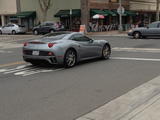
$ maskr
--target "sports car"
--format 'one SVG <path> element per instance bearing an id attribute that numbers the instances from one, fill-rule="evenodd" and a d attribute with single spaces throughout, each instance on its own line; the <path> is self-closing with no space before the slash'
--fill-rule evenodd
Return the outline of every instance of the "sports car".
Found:
<path id="1" fill-rule="evenodd" d="M 29 62 L 34 65 L 38 65 L 42 62 L 47 62 L 51 64 L 62 64 L 63 66 L 67 68 L 75 66 L 76 64 L 77 63 L 81 61 L 90 59 L 97 58 L 109 59 L 111 52 L 111 47 L 108 41 L 104 40 L 95 40 L 88 37 L 81 33 L 77 32 L 54 32 L 56 33 L 51 33 L 44 36 L 38 39 L 29 41 L 24 43 L 23 50 L 23 57 L 24 61 Z"/>

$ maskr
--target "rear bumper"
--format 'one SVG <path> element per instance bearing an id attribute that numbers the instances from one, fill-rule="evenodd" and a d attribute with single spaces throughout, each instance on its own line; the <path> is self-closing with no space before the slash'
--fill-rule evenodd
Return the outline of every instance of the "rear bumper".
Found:
<path id="1" fill-rule="evenodd" d="M 24 61 L 29 62 L 37 62 L 35 61 L 40 62 L 46 62 L 52 64 L 63 64 L 63 58 L 57 58 L 54 56 L 39 56 L 27 55 L 23 55 L 23 57 Z"/>
<path id="2" fill-rule="evenodd" d="M 58 64 L 57 59 L 53 56 L 37 56 L 27 55 L 23 55 L 23 57 L 24 61 L 29 62 L 34 62 L 32 61 L 36 62 L 35 61 L 47 62 L 51 64 Z"/>

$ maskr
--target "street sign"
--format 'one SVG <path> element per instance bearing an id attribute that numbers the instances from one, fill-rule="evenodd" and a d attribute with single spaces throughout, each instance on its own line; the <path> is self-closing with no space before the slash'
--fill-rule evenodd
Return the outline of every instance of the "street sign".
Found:
<path id="1" fill-rule="evenodd" d="M 72 15 L 72 9 L 70 9 L 70 15 Z"/>
<path id="2" fill-rule="evenodd" d="M 125 11 L 124 7 L 120 6 L 117 10 L 118 14 L 122 14 L 120 15 L 124 14 Z"/>

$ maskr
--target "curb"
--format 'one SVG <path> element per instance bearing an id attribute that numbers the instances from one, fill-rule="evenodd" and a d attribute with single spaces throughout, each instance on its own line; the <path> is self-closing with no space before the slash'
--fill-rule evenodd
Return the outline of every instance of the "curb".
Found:
<path id="1" fill-rule="evenodd" d="M 143 114 L 141 113 L 148 110 L 149 108 L 152 108 L 152 105 L 156 103 L 158 101 L 160 101 L 160 76 L 158 76 L 150 81 L 132 90 L 116 99 L 97 109 L 75 120 L 130 120 L 138 116 L 141 116 L 141 120 L 143 119 L 144 120 L 149 113 Z M 150 115 L 152 116 L 153 119 L 154 117 L 154 115 Z M 160 111 L 156 111 L 158 115 L 158 113 Z M 139 120 L 137 117 L 135 120 Z M 160 109 L 160 104 L 158 106 Z M 151 111 L 153 109 L 149 110 Z M 156 120 L 158 119 L 157 117 Z"/>

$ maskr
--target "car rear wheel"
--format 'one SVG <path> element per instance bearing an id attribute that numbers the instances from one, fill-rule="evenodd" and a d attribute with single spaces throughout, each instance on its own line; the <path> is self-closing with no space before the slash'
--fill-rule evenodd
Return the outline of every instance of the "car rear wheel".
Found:
<path id="1" fill-rule="evenodd" d="M 33 33 L 34 35 L 38 35 L 38 33 L 39 35 L 38 30 L 34 30 Z"/>
<path id="2" fill-rule="evenodd" d="M 66 52 L 64 60 L 64 67 L 66 68 L 70 68 L 76 65 L 76 58 L 77 60 L 76 56 L 76 52 L 74 50 L 70 49 Z"/>
<path id="3" fill-rule="evenodd" d="M 139 32 L 135 32 L 133 35 L 134 38 L 137 39 L 141 38 L 141 33 Z"/>
<path id="4" fill-rule="evenodd" d="M 111 50 L 109 46 L 109 45 L 106 44 L 106 46 L 105 44 L 102 50 L 102 59 L 109 59 L 109 58 L 111 54 Z"/>
<path id="5" fill-rule="evenodd" d="M 14 29 L 12 32 L 12 35 L 15 35 L 16 33 L 16 31 Z"/>
<path id="6" fill-rule="evenodd" d="M 0 35 L 2 35 L 2 31 L 0 29 Z"/>

